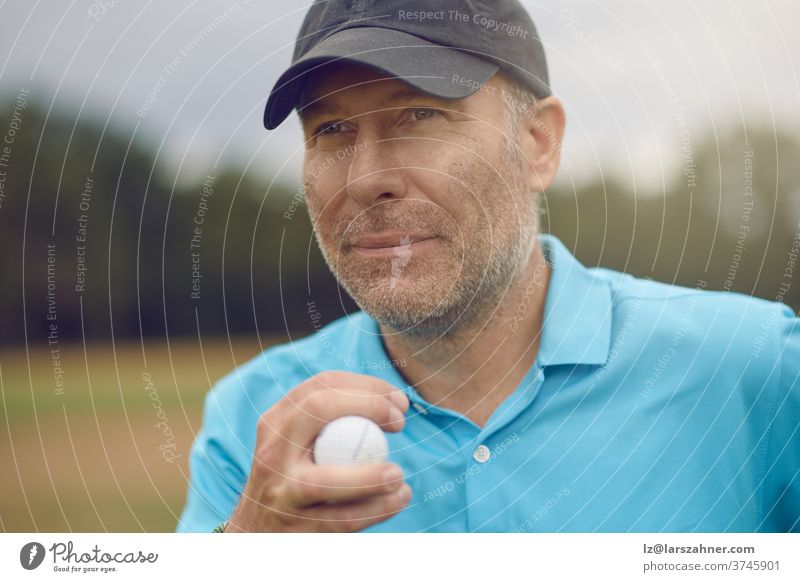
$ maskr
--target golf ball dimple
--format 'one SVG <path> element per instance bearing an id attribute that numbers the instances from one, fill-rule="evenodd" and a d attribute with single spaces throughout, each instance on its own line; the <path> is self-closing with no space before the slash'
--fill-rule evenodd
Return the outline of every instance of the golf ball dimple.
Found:
<path id="1" fill-rule="evenodd" d="M 385 434 L 377 424 L 363 416 L 349 415 L 334 419 L 322 429 L 316 439 L 313 452 L 314 462 L 318 464 L 355 465 L 386 462 L 388 457 L 388 444 Z"/>

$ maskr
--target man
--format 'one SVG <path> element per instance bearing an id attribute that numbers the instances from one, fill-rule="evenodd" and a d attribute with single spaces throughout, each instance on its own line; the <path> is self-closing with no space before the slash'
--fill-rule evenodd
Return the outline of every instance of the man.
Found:
<path id="1" fill-rule="evenodd" d="M 741 295 L 674 287 L 580 264 L 557 238 L 539 233 L 538 196 L 552 184 L 558 168 L 565 118 L 562 105 L 550 91 L 542 46 L 528 15 L 517 2 L 437 2 L 435 10 L 422 1 L 331 0 L 314 3 L 298 36 L 293 64 L 275 85 L 264 114 L 271 130 L 297 107 L 305 133 L 304 188 L 316 238 L 332 272 L 363 310 L 337 321 L 305 339 L 269 349 L 219 382 L 206 398 L 203 426 L 192 449 L 190 490 L 178 531 L 270 531 L 800 531 L 800 324 L 789 307 Z M 391 462 L 355 467 L 314 465 L 311 452 L 316 435 L 332 419 L 351 414 L 369 417 L 387 432 Z"/>

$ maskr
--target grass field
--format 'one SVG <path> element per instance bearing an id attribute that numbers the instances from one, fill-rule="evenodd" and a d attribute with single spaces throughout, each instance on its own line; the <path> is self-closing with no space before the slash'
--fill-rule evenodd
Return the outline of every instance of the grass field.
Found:
<path id="1" fill-rule="evenodd" d="M 201 419 L 203 396 L 217 379 L 281 338 L 229 339 L 132 342 L 89 345 L 60 343 L 55 354 L 45 345 L 0 350 L 0 422 L 3 426 L 0 441 L 0 531 L 131 531 L 173 531 L 184 502 L 188 476 L 187 455 Z"/>

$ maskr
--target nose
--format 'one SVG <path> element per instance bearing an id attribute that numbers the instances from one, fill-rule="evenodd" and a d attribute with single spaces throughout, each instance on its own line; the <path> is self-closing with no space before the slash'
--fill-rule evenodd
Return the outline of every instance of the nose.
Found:
<path id="1" fill-rule="evenodd" d="M 346 189 L 348 195 L 364 207 L 369 207 L 377 203 L 405 197 L 407 193 L 407 186 L 403 168 L 396 155 L 396 144 L 397 140 L 373 138 L 364 139 L 359 135 L 358 147 L 355 147 L 351 156 Z"/>

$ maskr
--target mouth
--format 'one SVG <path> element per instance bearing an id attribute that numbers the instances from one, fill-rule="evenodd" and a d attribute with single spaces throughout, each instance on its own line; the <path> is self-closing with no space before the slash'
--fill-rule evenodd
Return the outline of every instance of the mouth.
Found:
<path id="1" fill-rule="evenodd" d="M 438 237 L 434 235 L 418 233 L 400 233 L 395 232 L 376 235 L 369 235 L 356 240 L 351 246 L 352 250 L 363 256 L 375 258 L 380 257 L 408 257 L 415 253 L 426 250 L 434 245 Z"/>

